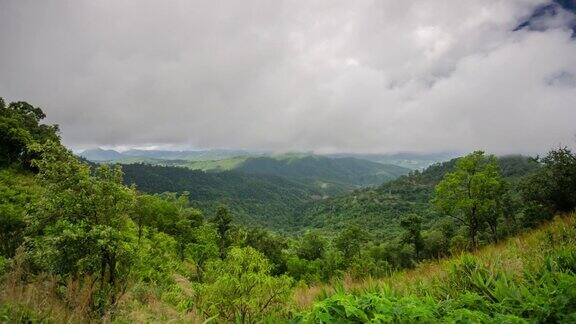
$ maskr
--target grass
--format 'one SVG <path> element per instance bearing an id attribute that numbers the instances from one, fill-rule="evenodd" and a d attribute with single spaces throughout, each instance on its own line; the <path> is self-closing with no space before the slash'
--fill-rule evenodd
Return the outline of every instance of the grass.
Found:
<path id="1" fill-rule="evenodd" d="M 369 321 L 398 322 L 416 321 L 431 322 L 510 322 L 521 323 L 526 321 L 571 322 L 576 318 L 576 219 L 573 214 L 560 216 L 536 229 L 469 253 L 464 253 L 446 259 L 422 263 L 413 269 L 395 273 L 385 278 L 356 280 L 349 276 L 329 284 L 296 287 L 290 307 L 293 322 L 365 322 Z M 87 298 L 90 294 L 89 278 L 63 285 L 56 278 L 47 276 L 30 281 L 21 277 L 16 256 L 11 272 L 5 275 L 0 290 L 0 322 L 76 322 L 95 321 L 94 316 L 86 313 Z M 181 304 L 182 300 L 192 300 L 193 286 L 185 277 L 176 276 L 173 286 L 161 288 L 151 284 L 133 283 L 113 310 L 103 315 L 103 321 L 134 322 L 203 322 L 206 318 L 196 310 L 193 304 Z M 282 322 L 288 319 L 273 319 Z"/>
<path id="2" fill-rule="evenodd" d="M 373 320 L 382 316 L 387 320 L 404 320 L 408 319 L 428 321 L 456 321 L 459 317 L 473 322 L 510 321 L 523 322 L 522 318 L 561 322 L 571 322 L 576 316 L 576 221 L 573 215 L 559 217 L 542 227 L 470 253 L 466 253 L 447 259 L 423 263 L 414 269 L 396 273 L 384 279 L 367 279 L 355 281 L 348 277 L 338 283 L 296 289 L 293 297 L 296 310 L 305 319 L 312 321 L 326 321 Z"/>

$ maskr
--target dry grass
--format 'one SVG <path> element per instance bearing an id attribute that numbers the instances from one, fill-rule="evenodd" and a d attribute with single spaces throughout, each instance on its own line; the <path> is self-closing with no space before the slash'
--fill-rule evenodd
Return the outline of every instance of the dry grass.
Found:
<path id="1" fill-rule="evenodd" d="M 88 277 L 69 281 L 64 284 L 52 276 L 42 276 L 29 280 L 24 279 L 25 272 L 20 265 L 22 261 L 16 256 L 11 272 L 4 278 L 0 287 L 0 304 L 6 304 L 25 307 L 31 310 L 42 320 L 58 323 L 93 322 L 107 322 L 113 317 L 114 321 L 143 323 L 147 322 L 202 323 L 206 318 L 193 309 L 187 311 L 174 306 L 167 302 L 152 287 L 141 284 L 140 288 L 132 286 L 119 300 L 113 315 L 108 313 L 102 318 L 93 318 L 94 314 L 90 314 L 94 285 L 94 281 Z M 358 293 L 383 289 L 392 290 L 398 293 L 416 293 L 441 281 L 449 275 L 450 266 L 459 260 L 460 255 L 450 258 L 424 262 L 413 269 L 395 273 L 385 278 L 367 278 L 358 280 L 347 274 L 342 280 L 309 286 L 304 285 L 296 288 L 293 295 L 292 305 L 295 312 L 300 312 L 308 309 L 320 298 L 329 296 L 335 292 L 337 287 L 349 292 Z M 548 240 L 554 240 L 554 236 L 562 236 L 566 228 L 574 228 L 576 224 L 575 215 L 567 217 L 558 217 L 553 221 L 534 230 L 503 241 L 497 244 L 484 247 L 472 253 L 484 266 L 513 274 L 520 274 L 525 270 L 539 267 L 546 256 L 542 252 L 543 244 L 550 244 Z M 193 294 L 192 285 L 185 277 L 177 276 L 174 279 L 183 296 L 192 298 Z"/>
<path id="2" fill-rule="evenodd" d="M 309 309 L 319 298 L 333 294 L 336 286 L 340 286 L 347 292 L 354 292 L 373 291 L 381 289 L 391 289 L 399 293 L 415 292 L 420 287 L 431 285 L 436 281 L 441 280 L 447 276 L 450 265 L 462 255 L 455 255 L 448 258 L 423 262 L 413 269 L 397 272 L 388 277 L 376 279 L 370 278 L 355 280 L 347 274 L 340 283 L 330 283 L 299 287 L 294 291 L 293 300 L 296 309 L 300 311 Z M 502 241 L 497 244 L 486 246 L 470 253 L 476 257 L 488 268 L 499 268 L 511 274 L 520 275 L 525 268 L 537 266 L 542 263 L 545 257 L 539 249 L 542 241 L 549 232 L 561 232 L 563 227 L 572 227 L 576 226 L 575 214 L 558 216 L 552 221 L 536 229 Z"/>

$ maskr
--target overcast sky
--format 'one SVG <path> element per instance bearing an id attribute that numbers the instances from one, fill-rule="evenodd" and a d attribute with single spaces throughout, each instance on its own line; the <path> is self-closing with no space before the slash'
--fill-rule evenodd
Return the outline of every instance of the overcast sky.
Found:
<path id="1" fill-rule="evenodd" d="M 558 7 L 531 20 L 528 27 L 513 31 L 548 0 L 478 0 L 284 1 L 100 0 L 96 1 L 0 0 L 0 95 L 10 101 L 25 100 L 44 109 L 50 122 L 60 124 L 64 143 L 75 149 L 99 146 L 234 148 L 278 150 L 310 150 L 321 152 L 461 151 L 479 148 L 497 153 L 542 151 L 559 144 L 574 145 L 576 130 L 576 42 L 569 27 L 575 14 Z"/>

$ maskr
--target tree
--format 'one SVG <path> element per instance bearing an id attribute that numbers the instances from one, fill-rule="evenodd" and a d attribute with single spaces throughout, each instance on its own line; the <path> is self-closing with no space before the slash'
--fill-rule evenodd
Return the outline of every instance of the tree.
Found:
<path id="1" fill-rule="evenodd" d="M 27 148 L 34 143 L 44 143 L 48 140 L 59 143 L 58 126 L 41 124 L 40 121 L 46 117 L 42 110 L 25 102 L 12 102 L 7 106 L 2 98 L 0 98 L 0 138 L 2 138 L 2 145 L 0 145 L 0 164 L 10 164 L 16 162 L 27 168 L 31 167 L 30 163 L 34 156 Z"/>
<path id="2" fill-rule="evenodd" d="M 210 224 L 203 224 L 193 230 L 194 241 L 189 246 L 189 252 L 196 265 L 196 276 L 199 281 L 203 281 L 205 268 L 206 264 L 211 260 L 218 258 L 220 256 L 219 243 L 219 237 L 215 228 Z"/>
<path id="3" fill-rule="evenodd" d="M 226 206 L 220 205 L 217 209 L 216 214 L 212 222 L 215 224 L 217 232 L 219 236 L 219 241 L 220 255 L 223 259 L 226 255 L 226 251 L 230 243 L 229 236 L 229 232 L 231 228 L 232 217 L 229 210 Z"/>
<path id="4" fill-rule="evenodd" d="M 110 304 L 114 304 L 118 295 L 124 291 L 136 247 L 136 237 L 131 233 L 129 216 L 133 209 L 136 194 L 134 190 L 122 185 L 122 173 L 120 168 L 103 165 L 98 167 L 93 174 L 88 165 L 82 163 L 69 151 L 58 143 L 49 141 L 42 145 L 36 144 L 32 149 L 41 157 L 32 162 L 39 171 L 37 177 L 46 189 L 41 199 L 37 201 L 30 215 L 31 226 L 28 231 L 28 253 L 38 269 L 67 278 L 93 278 L 99 282 L 95 293 L 100 293 L 99 298 L 93 299 L 94 307 L 101 312 Z"/>
<path id="5" fill-rule="evenodd" d="M 246 239 L 246 244 L 254 248 L 264 254 L 271 263 L 273 266 L 272 274 L 278 274 L 286 272 L 286 260 L 283 252 L 288 246 L 286 239 L 269 231 L 258 227 L 249 229 Z"/>
<path id="6" fill-rule="evenodd" d="M 340 250 L 344 255 L 345 259 L 349 262 L 355 257 L 360 256 L 361 249 L 363 244 L 368 240 L 368 234 L 364 231 L 357 225 L 350 225 L 339 234 L 336 238 L 334 242 L 336 248 Z"/>
<path id="7" fill-rule="evenodd" d="M 195 241 L 194 229 L 202 225 L 203 221 L 202 213 L 198 210 L 191 208 L 185 208 L 180 211 L 179 215 L 179 219 L 174 225 L 174 229 L 171 234 L 177 239 L 178 245 L 177 251 L 181 261 L 185 260 L 185 252 L 189 244 Z"/>
<path id="8" fill-rule="evenodd" d="M 576 154 L 573 154 L 567 147 L 563 147 L 550 151 L 546 157 L 541 160 L 543 167 L 527 178 L 522 184 L 522 191 L 525 201 L 548 210 L 549 214 L 557 212 L 568 212 L 576 209 Z"/>
<path id="9" fill-rule="evenodd" d="M 442 237 L 441 248 L 441 253 L 446 256 L 450 251 L 452 238 L 456 235 L 456 225 L 453 219 L 445 216 L 445 218 L 438 220 L 435 225 L 436 230 L 441 233 Z"/>
<path id="10" fill-rule="evenodd" d="M 26 216 L 29 203 L 38 200 L 42 195 L 42 188 L 31 176 L 31 172 L 21 171 L 15 168 L 0 169 L 0 256 L 11 258 L 15 255 L 16 250 L 23 241 L 27 225 Z"/>
<path id="11" fill-rule="evenodd" d="M 445 175 L 441 182 L 436 186 L 433 204 L 441 211 L 461 222 L 468 230 L 468 238 L 472 246 L 477 246 L 477 235 L 486 223 L 494 223 L 498 216 L 497 208 L 499 199 L 501 199 L 503 183 L 495 156 L 485 156 L 483 151 L 476 151 L 458 160 L 454 171 Z"/>
<path id="12" fill-rule="evenodd" d="M 230 322 L 248 323 L 255 322 L 256 320 L 283 308 L 291 296 L 292 279 L 286 276 L 275 277 L 270 275 L 271 266 L 263 254 L 250 247 L 242 248 L 232 247 L 224 260 L 214 260 L 207 265 L 205 283 L 197 285 L 197 303 L 207 316 L 217 315 Z"/>
<path id="13" fill-rule="evenodd" d="M 409 214 L 402 219 L 400 223 L 401 227 L 405 230 L 403 237 L 404 242 L 412 245 L 414 249 L 415 253 L 416 259 L 419 259 L 422 251 L 424 247 L 424 242 L 422 237 L 421 230 L 422 219 L 417 215 L 413 214 Z"/>
<path id="14" fill-rule="evenodd" d="M 319 233 L 315 231 L 307 231 L 304 235 L 296 252 L 298 256 L 303 259 L 311 261 L 322 258 L 325 252 L 327 243 L 324 237 Z"/>
<path id="15" fill-rule="evenodd" d="M 151 227 L 173 236 L 177 241 L 177 252 L 181 260 L 184 260 L 186 247 L 193 241 L 193 229 L 203 224 L 203 218 L 202 214 L 199 210 L 189 207 L 187 192 L 180 195 L 173 193 L 164 193 L 159 195 L 149 195 L 143 194 L 138 196 L 135 211 L 132 217 L 138 226 L 138 236 L 140 241 L 145 227 Z"/>

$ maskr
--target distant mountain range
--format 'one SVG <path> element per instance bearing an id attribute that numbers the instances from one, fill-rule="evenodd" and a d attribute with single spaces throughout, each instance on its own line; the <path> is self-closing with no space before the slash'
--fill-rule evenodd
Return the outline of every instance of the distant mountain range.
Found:
<path id="1" fill-rule="evenodd" d="M 350 157 L 336 158 L 314 155 L 284 155 L 272 157 L 251 157 L 236 166 L 234 170 L 250 174 L 258 174 L 279 176 L 291 179 L 297 179 L 303 182 L 311 184 L 315 184 L 321 188 L 325 188 L 329 186 L 337 186 L 349 189 L 355 187 L 361 187 L 381 184 L 394 179 L 402 175 L 409 173 L 411 169 L 389 164 L 383 164 L 366 160 Z"/>
<path id="2" fill-rule="evenodd" d="M 404 152 L 399 153 L 381 154 L 363 154 L 347 153 L 331 154 L 326 156 L 333 157 L 351 157 L 386 164 L 390 164 L 400 166 L 414 170 L 422 170 L 433 164 L 450 160 L 461 155 L 461 154 L 453 152 L 420 153 Z"/>
<path id="3" fill-rule="evenodd" d="M 148 159 L 153 160 L 181 160 L 192 161 L 217 160 L 246 155 L 253 156 L 258 156 L 264 154 L 256 151 L 232 150 L 184 150 L 180 151 L 162 150 L 143 150 L 133 149 L 122 152 L 97 148 L 82 151 L 79 155 L 93 162 L 108 162 L 124 160 L 140 162 Z"/>
<path id="4" fill-rule="evenodd" d="M 406 168 L 353 158 L 331 158 L 323 156 L 290 154 L 277 156 L 249 157 L 207 162 L 212 163 L 227 161 L 233 161 L 224 168 L 217 170 L 213 169 L 209 172 L 180 166 L 156 165 L 149 163 L 139 163 L 123 164 L 124 178 L 126 185 L 135 184 L 138 190 L 154 193 L 169 192 L 188 192 L 190 200 L 195 205 L 211 215 L 220 202 L 228 205 L 241 223 L 264 226 L 277 229 L 294 228 L 292 215 L 296 214 L 298 209 L 307 203 L 348 193 L 355 189 L 370 186 L 377 186 L 411 172 Z M 180 160 L 172 160 L 176 163 L 187 163 Z M 192 161 L 191 163 L 201 163 L 204 161 Z"/>
<path id="5" fill-rule="evenodd" d="M 325 156 L 302 153 L 282 154 L 265 154 L 243 151 L 221 150 L 199 151 L 160 151 L 132 150 L 121 153 L 113 150 L 96 149 L 83 152 L 81 156 L 89 160 L 104 163 L 134 164 L 141 163 L 159 166 L 183 167 L 193 170 L 200 170 L 210 172 L 217 172 L 234 171 L 246 174 L 276 176 L 306 184 L 310 188 L 318 191 L 325 195 L 331 196 L 362 187 L 378 185 L 409 173 L 411 169 L 397 165 L 381 163 L 349 156 Z M 412 166 L 430 162 L 433 160 L 420 160 Z M 380 156 L 370 156 L 374 158 L 383 158 Z"/>
<path id="6" fill-rule="evenodd" d="M 236 150 L 184 150 L 180 151 L 160 150 L 130 150 L 122 152 L 98 148 L 83 151 L 79 155 L 92 162 L 147 163 L 158 165 L 184 166 L 193 169 L 199 169 L 209 171 L 221 171 L 233 169 L 248 158 L 259 157 L 269 157 L 280 158 L 288 157 L 321 156 L 331 158 L 353 158 L 385 164 L 390 164 L 404 167 L 412 170 L 423 169 L 435 163 L 447 161 L 461 154 L 451 152 L 427 153 L 412 153 L 408 152 L 385 154 L 369 154 L 343 153 L 320 155 L 308 153 L 297 153 L 277 155 L 270 152 L 260 151 Z"/>

